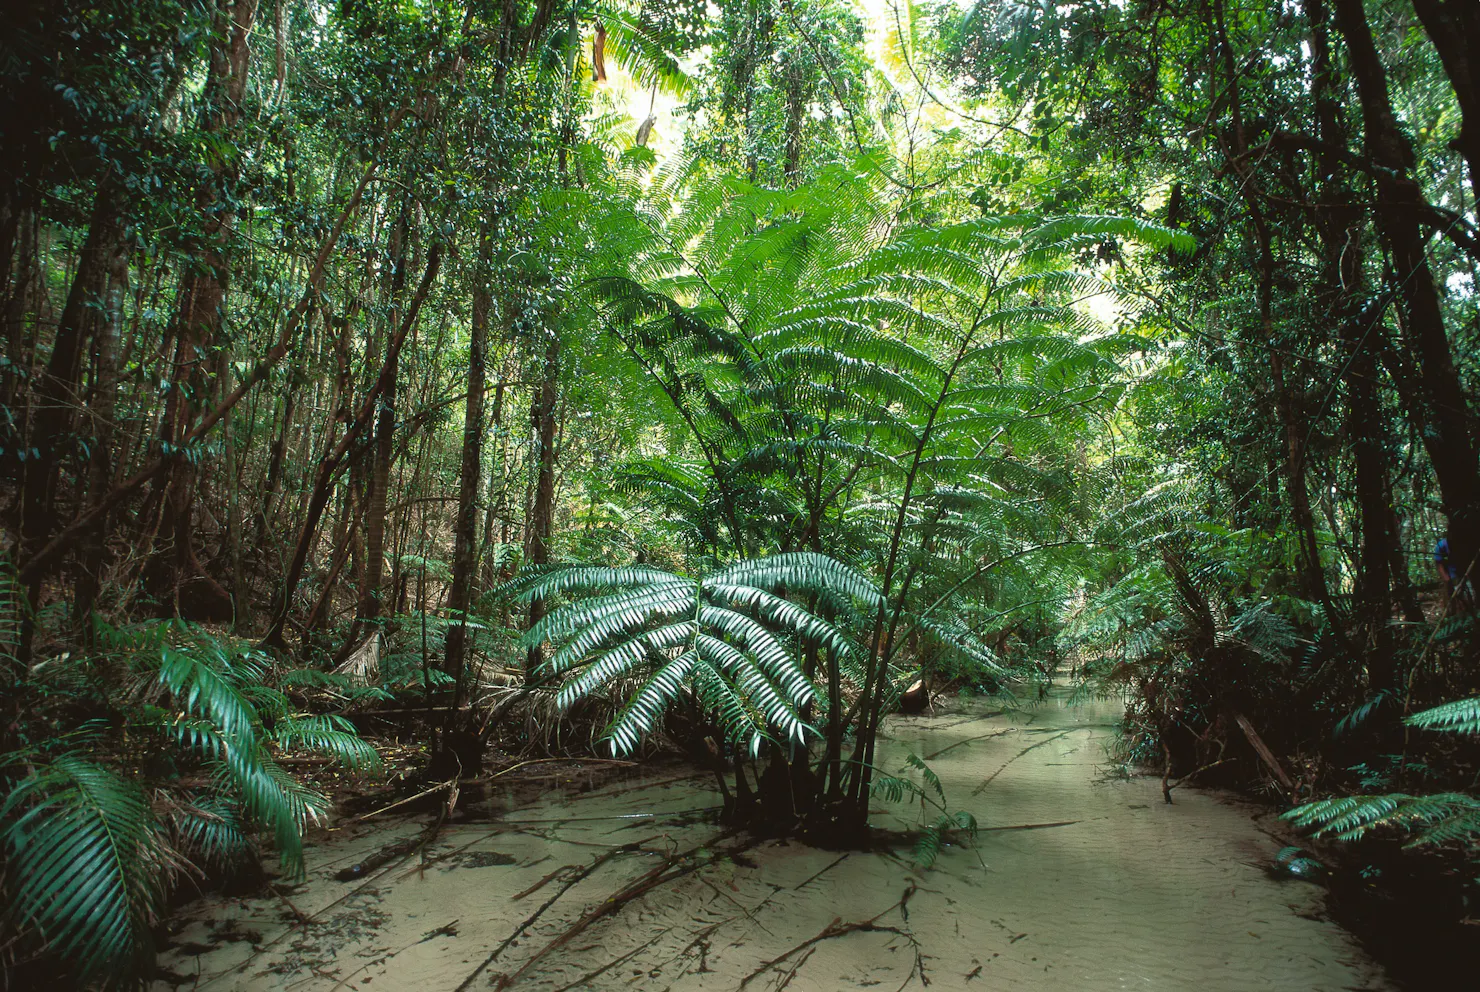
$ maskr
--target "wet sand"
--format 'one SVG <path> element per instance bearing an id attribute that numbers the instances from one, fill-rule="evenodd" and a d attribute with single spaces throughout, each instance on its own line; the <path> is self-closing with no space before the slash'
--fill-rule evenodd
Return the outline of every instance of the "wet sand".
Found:
<path id="1" fill-rule="evenodd" d="M 1344 930 L 1319 918 L 1321 890 L 1306 881 L 1275 881 L 1263 870 L 1280 846 L 1255 823 L 1255 808 L 1185 787 L 1165 806 L 1156 780 L 1106 778 L 1116 707 L 1108 702 L 1073 708 L 1054 700 L 1015 718 L 992 714 L 984 704 L 946 715 L 892 718 L 882 766 L 897 769 L 909 751 L 929 758 L 952 807 L 972 811 L 983 829 L 975 844 L 947 848 L 929 872 L 911 866 L 908 853 L 845 853 L 729 835 L 695 810 L 717 805 L 710 781 L 639 775 L 584 794 L 560 794 L 444 827 L 425 857 L 404 858 L 353 882 L 334 881 L 334 873 L 422 827 L 426 817 L 348 827 L 309 851 L 310 879 L 283 898 L 208 898 L 187 906 L 161 963 L 189 988 L 313 992 L 353 989 L 429 992 L 506 987 L 551 992 L 616 989 L 829 992 L 833 990 L 969 990 L 1378 990 L 1391 988 Z M 917 807 L 889 807 L 874 822 L 899 829 L 918 822 Z"/>

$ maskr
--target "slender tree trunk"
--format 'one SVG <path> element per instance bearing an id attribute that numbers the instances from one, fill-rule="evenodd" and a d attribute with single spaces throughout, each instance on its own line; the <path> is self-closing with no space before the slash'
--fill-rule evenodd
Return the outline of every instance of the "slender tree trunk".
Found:
<path id="1" fill-rule="evenodd" d="M 481 457 L 484 440 L 484 420 L 483 413 L 487 350 L 488 326 L 492 307 L 491 274 L 492 232 L 490 223 L 485 219 L 480 235 L 479 257 L 474 276 L 466 390 L 464 429 L 460 467 L 458 512 L 454 530 L 455 544 L 448 606 L 452 625 L 447 629 L 443 670 L 458 681 L 460 695 L 467 638 L 466 619 L 477 569 L 478 535 L 478 497 L 481 485 Z"/>
<path id="2" fill-rule="evenodd" d="M 801 68 L 794 67 L 788 74 L 786 93 L 786 111 L 784 161 L 784 175 L 787 186 L 794 187 L 800 182 L 803 145 L 803 131 L 805 104 L 805 95 Z"/>
<path id="3" fill-rule="evenodd" d="M 62 465 L 73 447 L 77 411 L 82 404 L 82 357 L 100 311 L 106 312 L 109 277 L 127 264 L 123 222 L 112 182 L 104 179 L 97 194 L 87 237 L 56 331 L 51 355 L 34 393 L 35 397 L 29 441 L 34 454 L 24 463 L 20 532 L 24 558 L 37 554 L 51 538 L 59 523 L 56 502 Z M 40 588 L 32 587 L 33 600 Z"/>
<path id="4" fill-rule="evenodd" d="M 354 417 L 347 426 L 345 435 L 320 461 L 303 524 L 277 600 L 273 622 L 263 638 L 263 645 L 281 650 L 284 646 L 283 636 L 288 617 L 325 509 L 333 492 L 335 479 L 341 466 L 368 425 L 374 421 L 381 393 L 387 388 L 395 373 L 398 356 L 440 267 L 441 246 L 434 243 L 429 253 L 423 277 L 397 332 L 388 343 L 386 356 L 377 379 Z"/>
<path id="5" fill-rule="evenodd" d="M 507 540 L 505 523 L 497 532 L 494 526 L 507 516 L 507 483 L 506 479 L 507 437 L 503 425 L 503 412 L 508 382 L 509 359 L 506 355 L 495 390 L 489 420 L 491 434 L 496 438 L 495 457 L 489 468 L 484 523 L 482 556 L 482 584 L 492 587 L 503 575 L 503 567 L 496 564 L 498 559 L 494 546 Z"/>
<path id="6" fill-rule="evenodd" d="M 531 422 L 533 441 L 531 464 L 534 471 L 533 496 L 524 529 L 524 562 L 529 565 L 543 565 L 549 562 L 549 543 L 553 529 L 555 467 L 557 455 L 555 443 L 560 369 L 560 337 L 552 318 L 545 330 L 547 337 L 541 381 L 531 406 Z M 532 628 L 546 613 L 543 600 L 536 599 L 530 603 L 529 624 Z M 532 672 L 540 660 L 539 647 L 530 648 L 527 660 L 527 671 Z"/>
<path id="7" fill-rule="evenodd" d="M 219 345 L 230 276 L 230 242 L 235 226 L 235 212 L 228 207 L 240 171 L 233 143 L 241 117 L 251 61 L 250 37 L 259 0 L 218 0 L 207 74 L 202 131 L 229 150 L 211 153 L 212 181 L 201 185 L 196 206 L 203 218 L 201 235 L 182 281 L 179 300 L 174 371 L 161 435 L 172 448 L 181 448 L 211 392 L 208 373 L 212 350 Z M 164 481 L 166 510 L 152 586 L 175 615 L 214 620 L 231 620 L 234 610 L 231 596 L 201 565 L 195 548 L 194 519 L 199 458 L 188 456 L 173 459 Z"/>
<path id="8" fill-rule="evenodd" d="M 1360 302 L 1366 291 L 1362 235 L 1364 216 L 1332 150 L 1347 148 L 1348 138 L 1340 107 L 1340 89 L 1330 51 L 1326 0 L 1305 0 L 1312 56 L 1315 115 L 1321 150 L 1316 155 L 1325 210 L 1315 212 L 1315 223 L 1324 255 L 1320 291 L 1332 316 L 1340 322 L 1340 339 L 1348 357 L 1343 372 L 1346 401 L 1346 428 L 1353 449 L 1360 521 L 1360 539 L 1357 560 L 1357 605 L 1355 620 L 1361 631 L 1371 689 L 1388 688 L 1392 680 L 1389 516 L 1384 422 L 1376 388 L 1376 356 L 1382 312 L 1363 315 Z"/>
<path id="9" fill-rule="evenodd" d="M 378 381 L 380 390 L 376 413 L 373 448 L 369 451 L 370 467 L 366 480 L 367 492 L 364 526 L 365 538 L 365 567 L 357 613 L 356 636 L 362 623 L 376 620 L 384 611 L 383 581 L 384 575 L 389 485 L 395 449 L 397 413 L 396 409 L 399 374 L 399 349 L 388 349 L 386 361 Z M 404 285 L 408 228 L 407 211 L 403 209 L 392 227 L 388 248 L 391 270 L 384 284 L 383 296 L 388 314 L 386 325 L 388 337 L 396 329 L 400 294 Z"/>
<path id="10" fill-rule="evenodd" d="M 123 303 L 128 284 L 128 259 L 126 251 L 118 250 L 108 258 L 108 287 L 98 329 L 94 337 L 94 385 L 88 408 L 94 436 L 89 446 L 88 487 L 92 494 L 103 494 L 111 486 L 113 470 L 114 425 L 119 381 L 119 347 L 122 329 Z M 106 516 L 94 525 L 83 544 L 81 567 L 77 583 L 74 613 L 85 642 L 90 642 L 92 629 L 91 615 L 101 588 L 101 574 L 105 566 L 105 542 L 109 522 Z"/>
<path id="11" fill-rule="evenodd" d="M 38 267 L 38 221 L 33 211 L 26 207 L 20 207 L 17 219 L 16 254 L 6 285 L 8 291 L 0 317 L 4 322 L 4 329 L 7 357 L 20 368 L 28 369 L 31 365 L 31 356 L 27 347 L 26 316 L 31 310 L 30 305 Z M 5 405 L 14 408 L 23 384 L 19 376 L 9 375 L 4 378 L 4 391 L 0 396 Z"/>

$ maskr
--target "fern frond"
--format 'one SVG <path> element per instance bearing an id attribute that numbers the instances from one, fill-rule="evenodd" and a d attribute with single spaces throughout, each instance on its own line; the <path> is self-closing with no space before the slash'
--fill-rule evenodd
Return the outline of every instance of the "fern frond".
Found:
<path id="1" fill-rule="evenodd" d="M 1468 699 L 1452 701 L 1411 715 L 1406 722 L 1413 726 L 1456 733 L 1480 733 L 1480 696 Z"/>

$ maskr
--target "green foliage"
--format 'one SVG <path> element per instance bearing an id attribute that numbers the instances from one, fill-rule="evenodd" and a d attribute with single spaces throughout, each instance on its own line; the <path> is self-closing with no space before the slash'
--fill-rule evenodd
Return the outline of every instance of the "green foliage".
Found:
<path id="1" fill-rule="evenodd" d="M 1480 697 L 1453 701 L 1411 715 L 1407 720 L 1411 726 L 1457 733 L 1480 734 Z"/>
<path id="2" fill-rule="evenodd" d="M 1302 804 L 1282 816 L 1300 828 L 1314 829 L 1315 836 L 1330 836 L 1343 841 L 1358 841 L 1371 832 L 1384 830 L 1413 834 L 1409 847 L 1455 844 L 1474 850 L 1480 843 L 1480 798 L 1459 791 L 1424 795 L 1400 793 L 1340 797 Z M 1458 734 L 1480 733 L 1480 701 L 1474 698 L 1449 702 L 1411 715 L 1406 722 L 1412 726 Z"/>
<path id="3" fill-rule="evenodd" d="M 1341 797 L 1306 803 L 1284 814 L 1284 818 L 1301 828 L 1313 828 L 1316 836 L 1330 836 L 1343 841 L 1355 841 L 1376 830 L 1391 830 L 1414 834 L 1409 847 L 1450 844 L 1473 845 L 1480 836 L 1480 799 L 1464 793 L 1442 793 L 1418 796 L 1400 793 L 1386 795 Z"/>
<path id="4" fill-rule="evenodd" d="M 278 680 L 265 654 L 178 620 L 116 628 L 98 620 L 95 652 L 84 660 L 66 659 L 39 666 L 14 684 L 13 692 L 44 701 L 64 688 L 69 696 L 112 711 L 115 720 L 96 720 L 11 752 L 0 766 L 9 793 L 0 809 L 0 833 L 9 927 L 35 936 L 50 952 L 71 963 L 80 979 L 126 983 L 149 964 L 149 930 L 177 874 L 232 871 L 254 854 L 253 833 L 269 834 L 290 878 L 303 874 L 302 836 L 305 826 L 324 811 L 327 800 L 292 777 L 275 760 L 279 753 L 314 753 L 356 772 L 379 769 L 380 757 L 341 716 L 300 712 L 285 689 L 315 681 L 300 673 Z M 90 669 L 91 678 L 81 683 L 71 681 L 80 664 Z"/>
<path id="5" fill-rule="evenodd" d="M 833 559 L 807 552 L 743 561 L 695 579 L 644 566 L 614 568 L 598 566 L 557 567 L 524 575 L 505 587 L 504 594 L 524 600 L 568 599 L 531 628 L 523 642 L 532 648 L 548 641 L 555 648 L 539 674 L 559 679 L 558 703 L 563 709 L 617 681 L 632 685 L 628 699 L 604 733 L 616 753 L 630 753 L 660 722 L 665 710 L 687 687 L 702 711 L 712 714 L 728 740 L 755 755 L 763 740 L 805 742 L 809 730 L 798 711 L 814 698 L 814 688 L 796 659 L 793 645 L 853 656 L 860 649 L 834 624 L 776 594 L 779 589 L 827 595 L 844 602 L 877 600 L 877 591 L 865 577 Z"/>
<path id="6" fill-rule="evenodd" d="M 978 824 L 973 814 L 965 810 L 950 811 L 943 786 L 938 776 L 919 755 L 909 752 L 902 773 L 919 772 L 923 785 L 904 775 L 877 774 L 873 780 L 873 794 L 890 802 L 899 803 L 909 799 L 918 799 L 923 821 L 912 852 L 912 858 L 919 867 L 929 869 L 937 859 L 941 849 L 952 837 L 959 835 L 973 840 L 978 832 Z"/>
<path id="7" fill-rule="evenodd" d="M 61 755 L 33 771 L 12 788 L 0 810 L 0 842 L 4 846 L 6 888 L 12 925 L 35 928 L 52 952 L 75 963 L 81 978 L 117 978 L 134 972 L 148 955 L 150 925 L 166 891 L 168 865 L 164 860 L 165 847 L 140 786 L 78 755 Z M 14 774 L 19 757 L 12 755 L 5 770 Z"/>

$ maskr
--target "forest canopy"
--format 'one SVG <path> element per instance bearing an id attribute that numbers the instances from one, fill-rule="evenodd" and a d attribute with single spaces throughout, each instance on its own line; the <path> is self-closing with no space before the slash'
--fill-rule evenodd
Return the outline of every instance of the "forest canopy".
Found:
<path id="1" fill-rule="evenodd" d="M 871 797 L 907 789 L 874 762 L 881 722 L 913 694 L 983 693 L 1026 706 L 1056 683 L 1127 698 L 1122 755 L 1173 782 L 1204 773 L 1297 807 L 1296 820 L 1346 836 L 1413 826 L 1424 843 L 1472 845 L 1480 829 L 1471 783 L 1480 686 L 1474 613 L 1480 542 L 1480 6 L 1466 0 L 935 0 L 22 0 L 0 42 L 0 731 L 6 951 L 11 963 L 69 955 L 82 977 L 139 968 L 172 876 L 218 872 L 270 846 L 289 875 L 303 869 L 302 833 L 329 802 L 290 773 L 297 751 L 373 772 L 365 713 L 402 712 L 428 746 L 429 782 L 477 773 L 488 741 L 520 730 L 618 757 L 674 746 L 713 771 L 733 821 L 829 842 L 866 835 Z M 934 837 L 966 825 L 942 806 Z"/>

